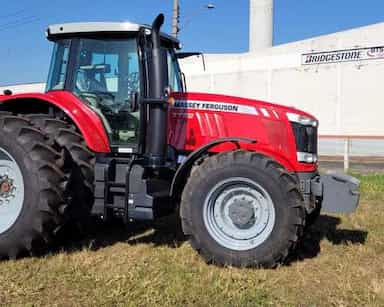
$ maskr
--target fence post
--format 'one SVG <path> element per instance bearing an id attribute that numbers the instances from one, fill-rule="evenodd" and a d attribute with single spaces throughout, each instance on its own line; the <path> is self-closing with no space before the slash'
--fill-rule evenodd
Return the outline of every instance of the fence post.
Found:
<path id="1" fill-rule="evenodd" d="M 344 141 L 344 171 L 347 172 L 349 171 L 350 165 L 349 156 L 350 158 L 350 139 L 348 138 L 347 137 Z"/>

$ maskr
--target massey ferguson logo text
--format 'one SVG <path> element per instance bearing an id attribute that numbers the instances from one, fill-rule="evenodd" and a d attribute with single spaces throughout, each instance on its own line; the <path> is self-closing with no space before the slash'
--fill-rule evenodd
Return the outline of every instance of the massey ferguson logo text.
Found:
<path id="1" fill-rule="evenodd" d="M 238 106 L 236 105 L 227 104 L 219 103 L 214 103 L 194 102 L 183 101 L 179 101 L 175 103 L 175 107 L 177 108 L 192 109 L 209 110 L 226 111 L 234 112 L 238 112 Z"/>
<path id="2" fill-rule="evenodd" d="M 234 104 L 229 103 L 215 102 L 197 101 L 187 100 L 189 101 L 183 100 L 177 100 L 173 106 L 173 108 L 177 109 L 190 110 L 188 109 L 202 110 L 217 111 L 237 113 L 258 115 L 255 108 L 251 106 Z"/>
<path id="3" fill-rule="evenodd" d="M 305 65 L 323 64 L 334 63 L 348 62 L 379 59 L 384 59 L 384 47 L 373 47 L 371 48 L 365 48 L 355 49 L 336 51 L 316 53 L 306 54 L 302 55 L 302 64 Z"/>

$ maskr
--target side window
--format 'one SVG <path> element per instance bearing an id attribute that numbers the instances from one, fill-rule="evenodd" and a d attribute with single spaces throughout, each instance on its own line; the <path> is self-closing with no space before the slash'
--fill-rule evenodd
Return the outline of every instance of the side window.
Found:
<path id="1" fill-rule="evenodd" d="M 181 92 L 183 89 L 182 90 L 181 74 L 178 63 L 176 57 L 172 53 L 168 51 L 168 70 L 169 84 L 173 92 Z"/>
<path id="2" fill-rule="evenodd" d="M 136 50 L 132 51 L 134 52 L 129 52 L 128 55 L 128 98 L 132 92 L 140 92 L 140 85 L 139 81 L 140 81 L 139 65 L 139 61 L 138 54 Z"/>
<path id="3" fill-rule="evenodd" d="M 78 96 L 92 107 L 102 117 L 112 145 L 129 145 L 135 146 L 139 143 L 140 124 L 139 126 L 140 114 L 140 109 L 136 112 L 131 112 L 131 105 L 132 93 L 140 91 L 139 59 L 137 49 L 137 43 L 135 38 L 129 39 L 104 40 L 98 39 L 81 39 L 79 43 L 79 47 L 74 79 L 74 91 Z"/>
<path id="4" fill-rule="evenodd" d="M 109 41 L 95 40 L 87 40 L 83 39 L 80 44 L 80 53 L 78 70 L 76 80 L 79 91 L 89 91 L 96 90 L 100 92 L 106 92 L 114 94 L 116 98 L 115 103 L 123 103 L 130 99 L 132 92 L 138 92 L 140 89 L 139 59 L 138 58 L 136 43 L 134 40 Z"/>
<path id="5" fill-rule="evenodd" d="M 64 40 L 56 43 L 54 47 L 52 61 L 47 84 L 47 90 L 60 90 L 64 89 L 64 86 L 67 69 L 69 57 L 70 41 L 68 40 Z"/>

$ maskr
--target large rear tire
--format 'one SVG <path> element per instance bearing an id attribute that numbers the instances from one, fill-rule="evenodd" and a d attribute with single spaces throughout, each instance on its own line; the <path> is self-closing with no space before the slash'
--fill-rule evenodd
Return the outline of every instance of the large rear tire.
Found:
<path id="1" fill-rule="evenodd" d="M 28 121 L 21 117 L 4 114 L 0 114 L 0 258 L 15 258 L 23 254 L 33 254 L 42 250 L 50 243 L 55 231 L 59 229 L 63 223 L 66 209 L 63 193 L 66 178 L 61 169 L 63 165 L 63 157 L 61 153 L 56 151 L 50 146 L 46 137 Z"/>
<path id="2" fill-rule="evenodd" d="M 244 151 L 236 151 L 221 154 L 208 158 L 199 166 L 194 169 L 183 192 L 181 206 L 181 215 L 183 231 L 188 236 L 192 247 L 198 251 L 208 263 L 246 267 L 252 266 L 263 267 L 274 267 L 285 260 L 289 253 L 295 246 L 302 234 L 305 221 L 305 211 L 301 194 L 295 179 L 278 164 L 265 156 L 256 153 Z"/>
<path id="3" fill-rule="evenodd" d="M 68 216 L 70 221 L 74 222 L 81 228 L 86 225 L 94 202 L 94 174 L 95 154 L 88 149 L 86 144 L 82 135 L 77 132 L 74 126 L 62 120 L 51 117 L 45 114 L 32 114 L 27 116 L 36 127 L 40 129 L 50 138 L 52 142 L 57 142 L 59 146 L 65 149 L 65 164 L 64 169 L 69 179 L 65 191 L 66 200 L 68 204 Z"/>

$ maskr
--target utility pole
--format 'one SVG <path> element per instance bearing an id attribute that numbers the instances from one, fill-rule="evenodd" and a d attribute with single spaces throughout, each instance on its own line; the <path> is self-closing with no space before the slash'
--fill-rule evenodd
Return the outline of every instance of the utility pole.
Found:
<path id="1" fill-rule="evenodd" d="M 179 27 L 180 11 L 179 0 L 174 0 L 173 9 L 172 27 L 172 35 L 176 38 L 178 37 L 179 29 L 180 31 Z"/>
<path id="2" fill-rule="evenodd" d="M 180 5 L 179 0 L 174 0 L 173 5 L 173 9 L 172 28 L 172 35 L 176 38 L 177 38 L 180 31 L 180 29 L 185 27 L 185 23 L 181 28 L 180 25 Z M 215 9 L 215 5 L 211 3 L 208 3 L 208 4 L 201 7 L 191 16 L 196 16 L 202 9 L 206 9 L 210 10 Z M 186 23 L 186 24 L 190 22 L 192 18 L 189 18 Z"/>

